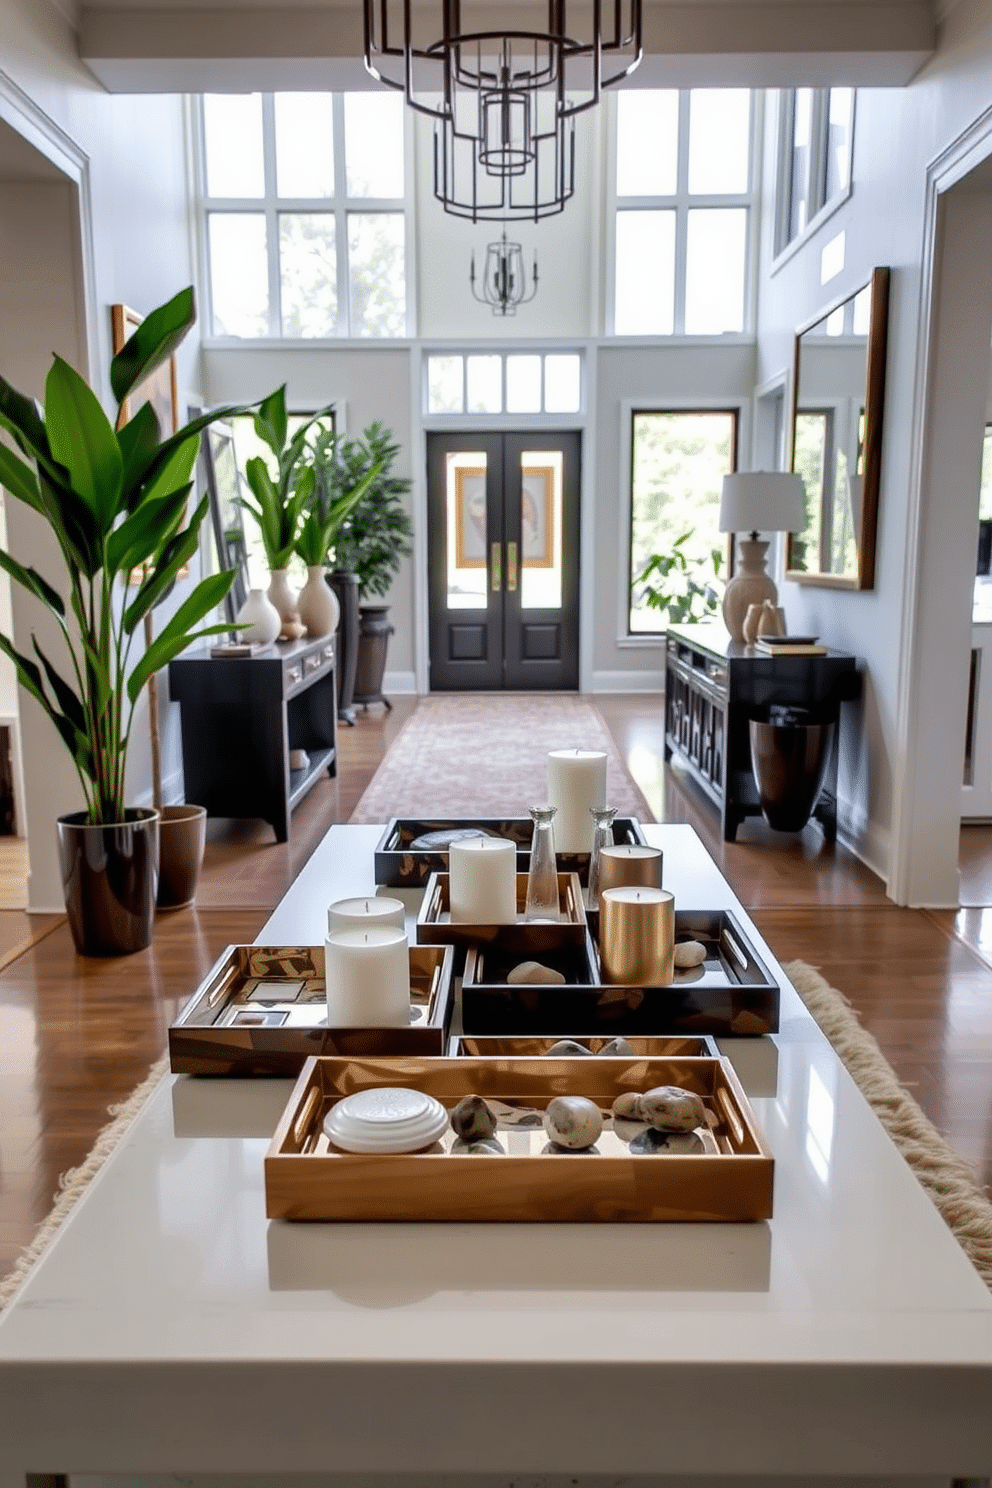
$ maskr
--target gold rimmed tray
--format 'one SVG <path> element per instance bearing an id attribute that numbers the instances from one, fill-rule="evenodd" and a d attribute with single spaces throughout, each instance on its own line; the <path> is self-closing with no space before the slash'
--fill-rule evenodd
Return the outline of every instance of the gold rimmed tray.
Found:
<path id="1" fill-rule="evenodd" d="M 411 1021 L 406 1027 L 327 1028 L 323 946 L 281 946 L 231 945 L 223 953 L 169 1029 L 170 1066 L 174 1074 L 297 1075 L 308 1057 L 320 1054 L 365 1055 L 442 1055 L 445 1051 L 454 998 L 453 952 L 450 946 L 410 947 Z"/>
<path id="2" fill-rule="evenodd" d="M 423 886 L 433 872 L 448 872 L 448 853 L 446 848 L 413 847 L 417 840 L 431 833 L 459 830 L 477 830 L 513 841 L 517 847 L 517 872 L 526 873 L 529 869 L 533 822 L 529 817 L 491 818 L 394 818 L 389 820 L 374 853 L 374 871 L 376 884 L 407 888 Z M 640 822 L 636 818 L 618 816 L 613 823 L 614 843 L 646 845 Z M 588 882 L 590 852 L 560 852 L 556 855 L 559 872 L 577 872 L 583 885 Z"/>
<path id="3" fill-rule="evenodd" d="M 772 1215 L 774 1160 L 757 1127 L 746 1097 L 730 1065 L 722 1059 L 385 1059 L 353 1060 L 324 1058 L 307 1061 L 265 1156 L 266 1213 L 270 1219 L 302 1220 L 506 1222 L 697 1222 L 763 1220 Z M 698 1154 L 634 1155 L 616 1132 L 605 1130 L 594 1153 L 544 1152 L 544 1130 L 512 1124 L 498 1133 L 506 1148 L 503 1154 L 460 1154 L 450 1151 L 451 1134 L 429 1151 L 409 1154 L 350 1154 L 333 1149 L 323 1131 L 324 1116 L 338 1099 L 361 1090 L 397 1086 L 425 1091 L 450 1108 L 471 1092 L 515 1108 L 543 1109 L 557 1094 L 585 1095 L 608 1111 L 617 1094 L 673 1084 L 697 1092 L 706 1108 L 711 1150 Z"/>
<path id="4" fill-rule="evenodd" d="M 571 949 L 581 953 L 587 938 L 587 927 L 581 886 L 577 873 L 558 873 L 558 880 L 561 917 L 558 922 L 528 921 L 523 918 L 526 901 L 527 875 L 517 873 L 516 878 L 517 918 L 512 924 L 483 924 L 452 921 L 450 915 L 450 881 L 448 873 L 433 873 L 428 880 L 416 924 L 416 936 L 418 944 L 448 944 L 457 947 L 484 946 L 497 947 L 501 953 L 520 959 L 537 959 L 551 952 Z"/>

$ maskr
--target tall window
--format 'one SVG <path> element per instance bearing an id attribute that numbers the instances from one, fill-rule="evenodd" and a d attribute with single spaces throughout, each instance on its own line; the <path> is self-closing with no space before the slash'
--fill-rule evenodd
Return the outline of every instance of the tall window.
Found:
<path id="1" fill-rule="evenodd" d="M 321 93 L 206 95 L 202 99 L 202 187 L 213 335 L 229 337 L 396 337 L 407 333 L 405 241 L 404 120 L 402 98 L 389 92 L 336 95 Z"/>
<path id="2" fill-rule="evenodd" d="M 855 91 L 851 88 L 815 89 L 803 88 L 784 93 L 781 114 L 782 142 L 781 152 L 783 189 L 779 201 L 778 251 L 803 234 L 821 211 L 847 194 L 851 180 Z"/>
<path id="3" fill-rule="evenodd" d="M 744 331 L 748 318 L 747 273 L 752 215 L 752 94 L 739 88 L 699 90 L 630 90 L 617 95 L 615 256 L 613 328 L 617 335 L 715 335 Z"/>
<path id="4" fill-rule="evenodd" d="M 687 591 L 689 578 L 701 586 L 721 587 L 726 575 L 727 540 L 719 530 L 719 508 L 723 476 L 736 468 L 737 410 L 674 411 L 635 411 L 632 416 L 631 528 L 629 633 L 656 633 L 665 628 L 666 616 L 646 603 L 640 577 L 654 554 L 671 554 L 675 543 L 688 534 L 680 546 L 689 563 L 689 575 L 672 574 L 664 583 L 675 600 Z M 701 598 L 690 611 L 691 619 L 702 619 L 705 609 Z M 715 571 L 713 552 L 719 553 L 719 576 Z"/>

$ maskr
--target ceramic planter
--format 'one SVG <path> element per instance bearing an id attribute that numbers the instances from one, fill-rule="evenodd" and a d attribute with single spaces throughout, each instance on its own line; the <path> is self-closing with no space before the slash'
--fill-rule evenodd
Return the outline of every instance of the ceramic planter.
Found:
<path id="1" fill-rule="evenodd" d="M 160 909 L 181 908 L 194 902 L 205 849 L 206 829 L 206 808 L 196 805 L 176 804 L 160 807 L 160 844 L 157 904 Z"/>
<path id="2" fill-rule="evenodd" d="M 340 610 L 337 595 L 327 582 L 322 565 L 308 566 L 308 580 L 300 594 L 297 605 L 300 620 L 305 625 L 308 636 L 312 638 L 321 638 L 331 634 L 336 630 L 340 616 Z"/>
<path id="3" fill-rule="evenodd" d="M 280 636 L 285 639 L 296 639 L 303 635 L 303 625 L 298 612 L 297 598 L 289 587 L 287 569 L 271 569 L 270 574 L 270 584 L 267 597 L 275 607 L 281 618 Z"/>
<path id="4" fill-rule="evenodd" d="M 385 604 L 367 604 L 360 606 L 360 629 L 354 699 L 355 703 L 364 706 L 374 702 L 383 702 L 387 708 L 391 706 L 382 691 L 389 636 L 395 632 L 388 615 L 389 606 Z"/>
<path id="5" fill-rule="evenodd" d="M 263 589 L 253 588 L 236 616 L 237 621 L 246 627 L 238 632 L 238 638 L 244 641 L 265 644 L 275 641 L 279 634 L 282 624 L 282 617 Z"/>
<path id="6" fill-rule="evenodd" d="M 154 809 L 127 809 L 123 824 L 88 826 L 85 812 L 75 812 L 57 819 L 58 847 L 67 914 L 76 949 L 81 955 L 108 956 L 127 954 L 146 948 L 151 943 L 158 881 L 159 841 L 159 814 Z"/>

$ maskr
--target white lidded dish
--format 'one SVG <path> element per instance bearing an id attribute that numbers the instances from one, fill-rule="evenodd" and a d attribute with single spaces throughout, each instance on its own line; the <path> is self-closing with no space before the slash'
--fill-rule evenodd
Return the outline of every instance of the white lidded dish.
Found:
<path id="1" fill-rule="evenodd" d="M 448 1127 L 448 1111 L 436 1098 L 419 1091 L 405 1088 L 381 1087 L 358 1092 L 337 1102 L 328 1113 L 324 1122 L 325 1134 L 333 1145 L 346 1152 L 363 1153 L 404 1153 L 418 1151 L 430 1146 L 444 1134 Z"/>

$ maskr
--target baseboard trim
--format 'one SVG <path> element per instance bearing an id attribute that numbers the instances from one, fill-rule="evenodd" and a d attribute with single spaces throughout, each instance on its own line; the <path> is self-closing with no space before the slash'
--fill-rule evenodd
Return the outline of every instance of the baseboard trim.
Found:
<path id="1" fill-rule="evenodd" d="M 885 883 L 887 879 L 887 865 L 889 860 L 890 836 L 889 831 L 869 818 L 862 808 L 849 801 L 839 797 L 837 803 L 837 825 L 838 841 L 871 871 Z"/>
<path id="2" fill-rule="evenodd" d="M 662 694 L 664 690 L 664 670 L 657 671 L 597 671 L 592 674 L 591 691 L 595 693 L 643 693 Z"/>
<path id="3" fill-rule="evenodd" d="M 383 691 L 386 696 L 392 695 L 417 695 L 419 690 L 416 683 L 415 672 L 411 671 L 386 671 L 383 682 Z"/>

